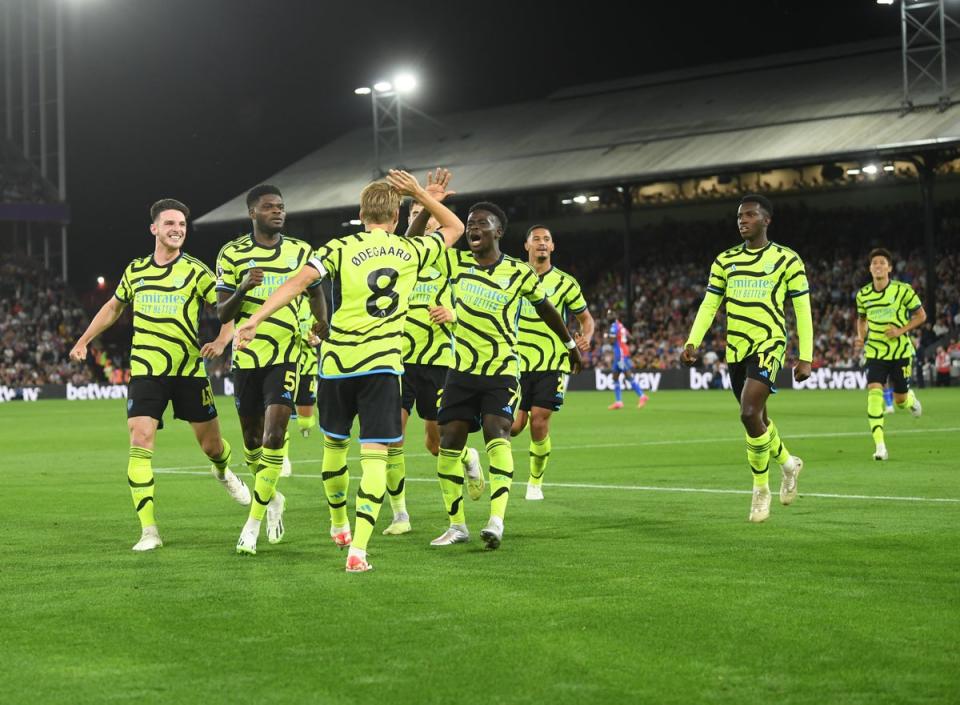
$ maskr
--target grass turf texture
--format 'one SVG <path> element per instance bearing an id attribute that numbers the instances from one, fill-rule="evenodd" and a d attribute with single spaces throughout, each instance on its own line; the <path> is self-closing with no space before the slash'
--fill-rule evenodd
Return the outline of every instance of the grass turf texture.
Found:
<path id="1" fill-rule="evenodd" d="M 415 530 L 404 537 L 382 537 L 391 513 L 386 501 L 370 549 L 373 573 L 345 575 L 344 556 L 327 538 L 328 520 L 320 480 L 321 437 L 290 439 L 295 476 L 281 481 L 287 504 L 285 540 L 273 547 L 262 537 L 257 558 L 240 558 L 232 551 L 247 511 L 229 499 L 211 476 L 187 426 L 169 417 L 156 445 L 157 513 L 165 548 L 143 555 L 129 551 L 139 534 L 125 478 L 127 444 L 123 401 L 18 403 L 0 406 L 4 452 L 3 540 L 0 544 L 0 589 L 5 599 L 0 687 L 4 702 L 104 702 L 555 703 L 645 702 L 668 703 L 945 703 L 960 700 L 958 548 L 960 544 L 960 390 L 920 390 L 925 415 L 919 421 L 900 411 L 886 421 L 889 462 L 873 462 L 863 392 L 782 392 L 769 406 L 790 449 L 806 461 L 795 505 L 778 505 L 779 470 L 772 468 L 773 511 L 765 525 L 748 524 L 750 478 L 736 406 L 729 392 L 660 392 L 644 410 L 606 411 L 609 394 L 576 392 L 553 421 L 553 449 L 542 503 L 524 501 L 528 436 L 513 440 L 517 470 L 502 549 L 486 553 L 478 537 L 490 502 L 465 502 L 473 541 L 441 550 L 427 545 L 446 525 L 433 461 L 422 448 L 420 420 L 409 423 L 407 496 Z M 221 421 L 239 459 L 240 435 L 230 400 L 220 399 Z M 356 445 L 351 450 L 352 492 L 360 470 Z M 864 499 L 853 495 L 952 500 Z"/>

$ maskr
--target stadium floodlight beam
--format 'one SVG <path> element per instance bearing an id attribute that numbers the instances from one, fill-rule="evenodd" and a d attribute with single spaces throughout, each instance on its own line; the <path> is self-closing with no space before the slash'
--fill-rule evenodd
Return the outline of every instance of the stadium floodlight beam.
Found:
<path id="1" fill-rule="evenodd" d="M 868 164 L 862 168 L 862 172 L 866 174 L 875 175 L 880 170 L 876 164 Z"/>
<path id="2" fill-rule="evenodd" d="M 886 172 L 894 172 L 896 169 L 895 165 L 891 164 L 887 164 L 883 166 L 883 171 Z"/>
<path id="3" fill-rule="evenodd" d="M 581 195 L 574 196 L 573 201 L 579 204 L 583 204 L 587 203 L 588 200 L 586 196 L 581 194 Z"/>
<path id="4" fill-rule="evenodd" d="M 846 175 L 850 176 L 854 176 L 862 174 L 861 173 L 861 169 L 857 168 L 848 168 L 846 171 Z"/>
<path id="5" fill-rule="evenodd" d="M 359 87 L 354 90 L 355 95 L 369 95 L 372 91 L 371 87 L 363 86 L 364 87 Z"/>
<path id="6" fill-rule="evenodd" d="M 877 5 L 892 5 L 894 2 L 894 0 L 876 0 Z"/>
<path id="7" fill-rule="evenodd" d="M 418 83 L 416 76 L 408 72 L 404 72 L 397 75 L 394 80 L 393 83 L 395 90 L 399 93 L 410 93 L 416 90 Z"/>
<path id="8" fill-rule="evenodd" d="M 393 85 L 391 82 L 382 80 L 375 83 L 374 82 L 373 89 L 379 93 L 386 93 L 392 91 Z"/>

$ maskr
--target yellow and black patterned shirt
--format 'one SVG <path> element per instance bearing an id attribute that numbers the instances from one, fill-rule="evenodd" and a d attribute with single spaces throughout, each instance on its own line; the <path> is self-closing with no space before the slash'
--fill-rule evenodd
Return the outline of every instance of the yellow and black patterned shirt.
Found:
<path id="1" fill-rule="evenodd" d="M 215 282 L 212 272 L 204 263 L 182 252 L 178 258 L 163 266 L 156 264 L 152 255 L 133 260 L 125 269 L 115 294 L 117 299 L 132 307 L 134 331 L 131 350 L 131 376 L 168 376 L 205 377 L 206 373 L 199 351 L 198 326 L 200 313 L 204 302 L 216 306 Z"/>
<path id="2" fill-rule="evenodd" d="M 368 233 L 360 233 L 335 239 L 317 249 L 308 263 L 332 281 L 332 310 L 329 336 L 322 344 L 320 370 L 321 378 L 351 377 L 376 373 L 403 374 L 402 350 L 404 325 L 411 294 L 419 273 L 436 262 L 445 249 L 443 238 L 438 234 L 407 238 L 376 229 Z"/>
<path id="3" fill-rule="evenodd" d="M 280 285 L 299 271 L 309 258 L 312 248 L 304 241 L 282 235 L 275 246 L 269 247 L 257 243 L 251 233 L 235 239 L 224 246 L 219 253 L 217 263 L 217 290 L 233 293 L 237 289 L 249 269 L 260 268 L 265 273 L 261 284 L 247 292 L 235 321 L 238 326 L 249 318 Z M 300 324 L 298 310 L 299 303 L 296 299 L 266 319 L 258 326 L 255 338 L 247 348 L 233 352 L 233 369 L 255 369 L 298 361 L 300 350 Z"/>
<path id="4" fill-rule="evenodd" d="M 302 296 L 299 301 L 298 311 L 300 326 L 300 352 L 298 358 L 298 365 L 299 375 L 316 377 L 318 373 L 318 348 L 309 344 L 312 328 L 316 320 L 313 315 L 308 297 Z"/>
<path id="5" fill-rule="evenodd" d="M 519 376 L 519 363 L 517 349 L 518 323 L 522 299 L 539 306 L 547 297 L 534 270 L 526 263 L 506 255 L 490 266 L 479 266 L 472 252 L 452 249 L 447 251 L 442 272 L 448 276 L 453 286 L 457 320 L 454 336 L 453 350 L 454 356 L 452 367 L 457 370 L 475 375 L 508 375 L 514 377 Z"/>
<path id="6" fill-rule="evenodd" d="M 452 360 L 451 342 L 455 323 L 434 324 L 428 315 L 431 308 L 442 306 L 451 311 L 455 310 L 451 286 L 446 276 L 433 266 L 429 266 L 420 272 L 415 286 L 410 296 L 408 310 L 403 335 L 403 359 L 405 364 L 449 366 Z"/>
<path id="7" fill-rule="evenodd" d="M 518 350 L 521 358 L 521 372 L 544 371 L 555 371 L 570 372 L 569 354 L 564 342 L 557 337 L 540 317 L 533 306 L 528 300 L 524 299 L 521 304 L 519 323 Z M 566 321 L 568 314 L 578 314 L 586 310 L 587 305 L 578 282 L 570 275 L 553 266 L 539 277 L 547 298 Z"/>
<path id="8" fill-rule="evenodd" d="M 856 295 L 856 305 L 858 316 L 867 321 L 867 336 L 864 342 L 864 354 L 867 359 L 882 360 L 894 360 L 912 358 L 915 354 L 915 349 L 909 334 L 905 333 L 895 338 L 887 338 L 885 331 L 892 326 L 899 327 L 905 326 L 913 315 L 922 305 L 920 299 L 910 285 L 896 280 L 890 280 L 887 286 L 881 291 L 876 290 L 872 282 L 858 291 Z"/>
<path id="9" fill-rule="evenodd" d="M 785 299 L 791 299 L 797 316 L 800 360 L 812 360 L 812 325 L 809 313 L 809 288 L 803 263 L 795 251 L 771 241 L 762 248 L 750 251 L 744 242 L 723 252 L 712 263 L 704 299 L 687 343 L 698 347 L 711 323 L 715 312 L 721 301 L 725 304 L 727 320 L 727 363 L 737 363 L 755 354 L 763 360 L 770 359 L 782 364 L 787 338 L 784 310 Z"/>

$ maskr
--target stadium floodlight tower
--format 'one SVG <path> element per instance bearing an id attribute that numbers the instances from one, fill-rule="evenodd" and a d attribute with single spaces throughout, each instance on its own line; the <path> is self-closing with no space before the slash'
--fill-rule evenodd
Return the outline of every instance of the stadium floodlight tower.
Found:
<path id="1" fill-rule="evenodd" d="M 900 0 L 902 47 L 902 70 L 903 92 L 901 104 L 902 115 L 909 112 L 915 107 L 915 99 L 922 89 L 936 89 L 936 106 L 941 113 L 951 105 L 948 87 L 947 62 L 947 29 L 960 29 L 960 25 L 946 13 L 945 0 Z M 877 4 L 893 5 L 895 0 L 877 0 Z"/>
<path id="2" fill-rule="evenodd" d="M 379 178 L 385 175 L 384 161 L 391 156 L 395 158 L 394 164 L 403 164 L 403 115 L 405 109 L 412 109 L 404 101 L 404 96 L 416 91 L 418 81 L 413 74 L 405 72 L 397 74 L 393 81 L 382 80 L 375 82 L 372 86 L 363 86 L 355 89 L 355 95 L 371 95 L 373 123 L 374 157 L 375 165 L 374 178 Z"/>

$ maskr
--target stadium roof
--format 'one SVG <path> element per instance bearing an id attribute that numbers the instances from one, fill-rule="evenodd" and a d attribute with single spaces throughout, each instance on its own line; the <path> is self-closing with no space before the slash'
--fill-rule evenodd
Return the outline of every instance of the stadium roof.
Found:
<path id="1" fill-rule="evenodd" d="M 901 154 L 960 143 L 960 107 L 940 111 L 928 106 L 901 116 L 902 70 L 899 44 L 883 41 L 793 53 L 570 88 L 544 99 L 440 116 L 443 127 L 423 124 L 415 118 L 404 124 L 404 166 L 419 173 L 438 165 L 453 169 L 457 194 L 466 196 L 620 183 L 634 183 L 828 160 Z M 357 207 L 359 193 L 375 171 L 370 124 L 345 134 L 265 180 L 281 187 L 291 215 Z M 195 221 L 201 226 L 246 219 L 243 193 Z M 917 100 L 935 103 L 936 96 L 928 95 Z"/>

